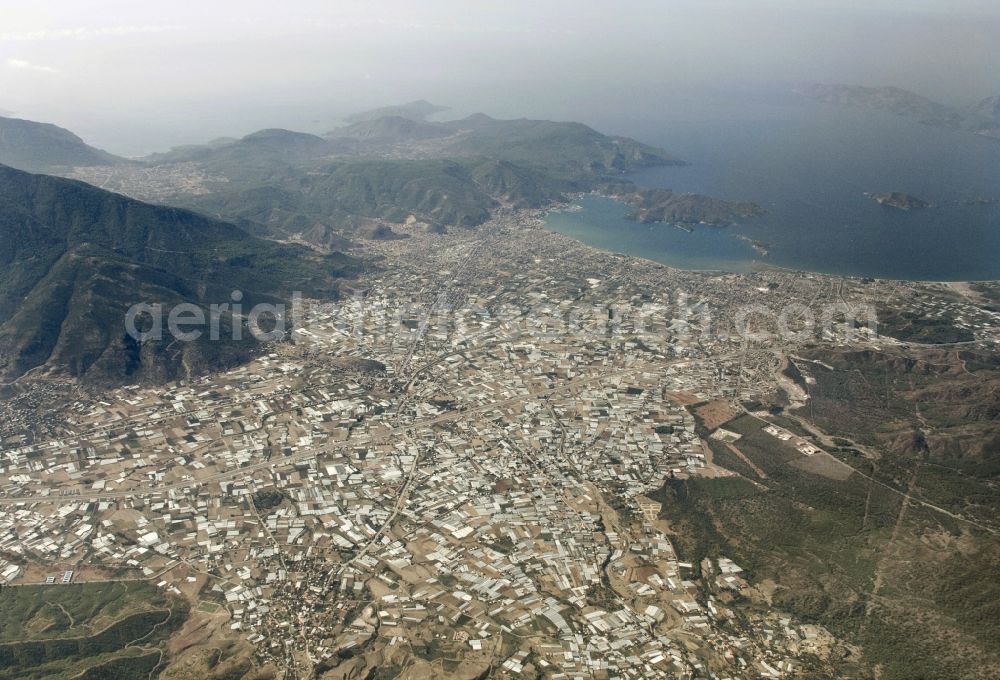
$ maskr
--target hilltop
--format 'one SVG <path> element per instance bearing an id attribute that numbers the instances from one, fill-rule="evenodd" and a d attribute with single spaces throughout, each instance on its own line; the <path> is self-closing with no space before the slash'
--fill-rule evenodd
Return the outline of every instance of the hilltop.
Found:
<path id="1" fill-rule="evenodd" d="M 254 168 L 285 162 L 304 162 L 332 152 L 333 148 L 325 139 L 314 135 L 282 129 L 264 129 L 238 139 L 230 138 L 221 138 L 203 145 L 190 145 L 174 148 L 167 152 L 150 155 L 140 160 L 146 165 L 155 166 L 167 164 L 189 162 L 201 163 L 223 172 L 236 172 L 247 167 Z"/>
<path id="2" fill-rule="evenodd" d="M 358 152 L 371 155 L 383 154 L 393 149 L 398 153 L 404 151 L 413 156 L 444 158 L 480 156 L 523 165 L 567 179 L 580 180 L 607 176 L 658 165 L 676 165 L 684 163 L 665 151 L 626 137 L 605 135 L 581 123 L 526 119 L 500 120 L 481 113 L 461 119 L 444 122 L 419 122 L 393 117 L 368 120 L 329 132 L 326 137 L 332 140 L 350 139 L 359 143 Z"/>
<path id="3" fill-rule="evenodd" d="M 435 114 L 448 111 L 449 107 L 435 105 L 425 100 L 421 99 L 403 104 L 380 107 L 356 113 L 346 117 L 344 122 L 353 123 L 390 117 L 400 117 L 416 121 L 423 121 Z"/>
<path id="4" fill-rule="evenodd" d="M 31 171 L 38 171 L 79 166 L 103 166 L 127 162 L 121 158 L 86 144 L 81 138 L 66 129 L 50 124 L 0 116 L 0 164 Z"/>

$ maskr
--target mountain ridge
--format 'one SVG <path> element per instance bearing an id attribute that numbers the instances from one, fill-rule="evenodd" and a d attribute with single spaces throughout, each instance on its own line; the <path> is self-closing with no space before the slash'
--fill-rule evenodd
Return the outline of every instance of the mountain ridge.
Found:
<path id="1" fill-rule="evenodd" d="M 794 88 L 794 93 L 830 104 L 862 107 L 885 111 L 891 114 L 912 119 L 927 125 L 964 130 L 989 138 L 1000 138 L 1000 96 L 988 97 L 970 105 L 962 107 L 946 105 L 914 92 L 893 86 L 871 87 L 837 83 L 833 84 L 811 83 Z"/>
<path id="2" fill-rule="evenodd" d="M 102 383 L 129 380 L 157 380 L 229 365 L 247 359 L 256 342 L 204 341 L 171 348 L 170 338 L 139 347 L 124 332 L 124 314 L 134 303 L 173 305 L 185 302 L 204 308 L 210 303 L 228 303 L 231 291 L 240 290 L 247 307 L 260 302 L 281 303 L 295 290 L 320 297 L 337 296 L 337 279 L 352 274 L 357 261 L 337 253 L 323 258 L 302 247 L 280 244 L 252 237 L 236 226 L 183 209 L 147 204 L 79 182 L 0 166 L 0 380 L 9 381 L 39 369 Z M 242 322 L 230 315 L 221 320 L 226 330 Z"/>

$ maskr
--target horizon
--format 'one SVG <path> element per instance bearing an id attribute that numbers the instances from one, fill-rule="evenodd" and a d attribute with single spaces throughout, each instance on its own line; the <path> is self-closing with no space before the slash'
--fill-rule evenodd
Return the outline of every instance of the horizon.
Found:
<path id="1" fill-rule="evenodd" d="M 0 109 L 26 119 L 52 123 L 70 129 L 95 146 L 130 157 L 272 127 L 322 134 L 353 111 L 422 98 L 465 112 L 482 111 L 500 118 L 523 117 L 582 121 L 597 125 L 622 118 L 679 120 L 696 119 L 757 92 L 777 90 L 799 82 L 839 82 L 869 86 L 895 85 L 950 104 L 966 104 L 1000 94 L 1000 83 L 991 64 L 1000 63 L 1000 8 L 993 3 L 968 0 L 944 14 L 933 3 L 898 1 L 841 7 L 825 2 L 675 2 L 666 7 L 638 0 L 621 5 L 611 15 L 565 2 L 465 8 L 445 0 L 414 7 L 396 1 L 377 5 L 301 2 L 294 13 L 259 2 L 201 7 L 187 2 L 157 11 L 120 2 L 102 3 L 97 11 L 85 11 L 64 0 L 27 8 L 4 8 L 6 23 L 0 35 Z M 946 41 L 950 50 L 927 50 L 933 41 Z"/>

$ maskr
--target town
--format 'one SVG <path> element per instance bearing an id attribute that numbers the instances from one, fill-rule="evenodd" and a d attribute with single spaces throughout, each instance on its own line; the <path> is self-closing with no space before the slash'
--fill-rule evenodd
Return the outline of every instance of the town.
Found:
<path id="1" fill-rule="evenodd" d="M 964 300 L 944 284 L 899 284 L 770 270 L 744 275 L 681 271 L 592 249 L 541 228 L 539 212 L 506 212 L 474 232 L 368 242 L 365 253 L 381 260 L 338 302 L 307 300 L 295 332 L 244 366 L 162 387 L 127 386 L 92 400 L 73 396 L 48 418 L 28 422 L 12 400 L 0 457 L 0 581 L 13 585 L 144 579 L 175 595 L 224 611 L 228 632 L 252 645 L 257 662 L 300 678 L 320 667 L 344 677 L 373 663 L 438 665 L 446 671 L 568 678 L 780 678 L 822 668 L 832 654 L 852 653 L 828 631 L 771 608 L 766 585 L 754 582 L 731 556 L 686 562 L 657 498 L 665 483 L 739 475 L 716 463 L 706 440 L 738 441 L 724 424 L 754 402 L 765 433 L 813 460 L 831 456 L 814 442 L 766 420 L 780 389 L 798 399 L 781 374 L 803 344 L 819 342 L 886 348 L 901 342 L 849 321 L 874 304 L 947 316 L 971 335 L 964 343 L 998 344 L 1000 316 Z M 747 337 L 755 318 L 776 320 L 791 302 L 829 322 L 785 332 L 763 326 Z M 718 424 L 691 409 L 704 403 L 732 409 Z"/>

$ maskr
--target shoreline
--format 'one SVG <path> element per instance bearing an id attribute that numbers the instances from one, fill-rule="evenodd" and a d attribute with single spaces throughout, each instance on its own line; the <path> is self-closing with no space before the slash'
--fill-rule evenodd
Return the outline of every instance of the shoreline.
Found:
<path id="1" fill-rule="evenodd" d="M 591 248 L 623 257 L 631 257 L 675 270 L 722 275 L 746 275 L 762 270 L 767 270 L 808 275 L 814 275 L 840 279 L 851 279 L 858 280 L 871 279 L 877 281 L 950 285 L 957 284 L 1000 283 L 1000 277 L 980 279 L 932 279 L 888 277 L 847 274 L 801 269 L 763 262 L 757 259 L 749 260 L 750 266 L 749 271 L 733 271 L 722 269 L 706 269 L 690 267 L 681 267 L 665 263 L 647 256 L 628 253 L 591 244 L 573 235 L 552 229 L 548 225 L 548 217 L 550 213 L 576 214 L 585 211 L 583 207 L 576 203 L 560 203 L 548 208 L 541 208 L 541 228 L 564 236 Z M 575 198 L 593 196 L 606 199 L 627 207 L 627 204 L 614 197 L 592 192 L 583 192 L 571 195 Z M 659 223 L 666 228 L 672 225 Z"/>

